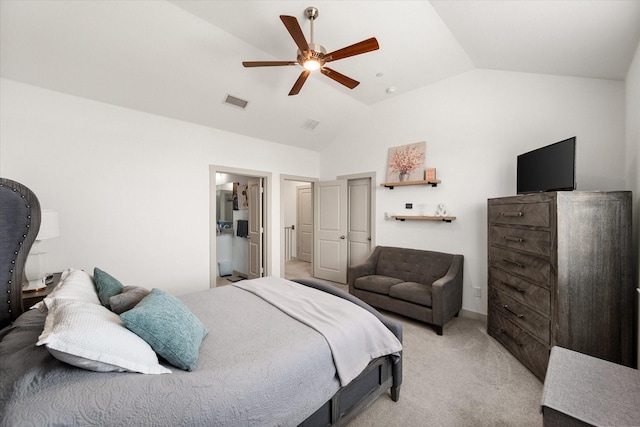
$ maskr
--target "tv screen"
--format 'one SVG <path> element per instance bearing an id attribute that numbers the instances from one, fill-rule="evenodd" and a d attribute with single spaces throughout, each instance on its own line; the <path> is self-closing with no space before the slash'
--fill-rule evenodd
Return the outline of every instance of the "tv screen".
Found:
<path id="1" fill-rule="evenodd" d="M 523 154 L 517 156 L 517 194 L 525 194 L 538 192 L 572 190 L 576 189 L 575 178 L 575 168 L 576 136 Z"/>

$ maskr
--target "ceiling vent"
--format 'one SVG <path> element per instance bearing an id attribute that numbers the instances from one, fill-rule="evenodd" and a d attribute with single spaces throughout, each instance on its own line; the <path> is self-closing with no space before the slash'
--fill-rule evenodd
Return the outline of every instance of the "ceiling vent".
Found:
<path id="1" fill-rule="evenodd" d="M 248 101 L 235 97 L 231 95 L 227 94 L 224 100 L 224 103 L 245 109 L 248 103 Z"/>
<path id="2" fill-rule="evenodd" d="M 307 119 L 303 125 L 302 127 L 309 130 L 314 130 L 319 123 L 320 122 L 312 119 Z"/>

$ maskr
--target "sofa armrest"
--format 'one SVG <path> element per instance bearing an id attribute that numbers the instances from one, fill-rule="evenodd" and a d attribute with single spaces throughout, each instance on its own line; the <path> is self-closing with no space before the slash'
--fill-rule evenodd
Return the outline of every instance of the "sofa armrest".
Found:
<path id="1" fill-rule="evenodd" d="M 356 279 L 363 276 L 372 275 L 376 273 L 376 267 L 378 259 L 381 249 L 380 247 L 376 247 L 369 257 L 361 263 L 348 266 L 347 273 L 347 282 L 349 286 L 349 292 L 353 294 L 354 292 L 354 283 Z"/>
<path id="2" fill-rule="evenodd" d="M 433 316 L 433 324 L 442 326 L 450 319 L 459 312 L 462 307 L 463 275 L 463 267 L 464 259 L 463 255 L 454 255 L 448 271 L 443 277 L 437 280 L 432 284 Z"/>

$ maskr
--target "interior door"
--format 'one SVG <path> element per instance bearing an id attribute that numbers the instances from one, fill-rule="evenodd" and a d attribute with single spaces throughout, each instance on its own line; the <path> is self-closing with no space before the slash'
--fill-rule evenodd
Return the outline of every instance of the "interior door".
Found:
<path id="1" fill-rule="evenodd" d="M 314 189 L 314 235 L 313 268 L 315 277 L 340 283 L 346 283 L 347 263 L 347 180 L 342 180 L 315 183 Z"/>
<path id="2" fill-rule="evenodd" d="M 248 279 L 263 277 L 264 273 L 263 243 L 264 237 L 263 193 L 264 195 L 263 178 L 252 178 L 248 180 L 249 214 L 248 228 L 249 248 L 249 258 Z"/>
<path id="3" fill-rule="evenodd" d="M 357 264 L 367 259 L 371 251 L 371 217 L 370 213 L 371 207 L 371 180 L 367 178 L 348 180 L 348 203 L 349 207 L 348 218 L 348 232 L 347 236 L 348 244 L 348 265 Z"/>
<path id="4" fill-rule="evenodd" d="M 311 262 L 313 239 L 313 225 L 312 190 L 310 185 L 306 186 L 301 186 L 297 187 L 297 226 L 298 228 L 296 233 L 297 251 L 296 258 L 301 261 Z"/>

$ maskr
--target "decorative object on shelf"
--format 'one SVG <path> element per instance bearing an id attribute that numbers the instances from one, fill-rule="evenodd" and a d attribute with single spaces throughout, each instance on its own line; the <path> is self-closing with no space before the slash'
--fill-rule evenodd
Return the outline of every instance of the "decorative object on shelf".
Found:
<path id="1" fill-rule="evenodd" d="M 419 142 L 417 143 L 389 148 L 388 161 L 387 182 L 405 182 L 423 180 L 424 167 L 426 155 L 426 142 Z"/>
<path id="2" fill-rule="evenodd" d="M 435 212 L 435 215 L 439 217 L 442 217 L 449 216 L 449 214 L 445 204 L 444 203 L 440 203 L 437 208 Z"/>
<path id="3" fill-rule="evenodd" d="M 427 168 L 425 172 L 425 180 L 430 181 L 436 181 L 436 168 Z"/>
<path id="4" fill-rule="evenodd" d="M 23 291 L 35 291 L 45 289 L 47 285 L 45 275 L 46 271 L 45 264 L 46 252 L 42 251 L 40 247 L 41 241 L 58 237 L 60 235 L 59 230 L 59 221 L 58 212 L 51 210 L 42 209 L 41 214 L 41 223 L 39 231 L 27 259 L 25 267 L 25 275 L 26 281 L 23 286 Z"/>

